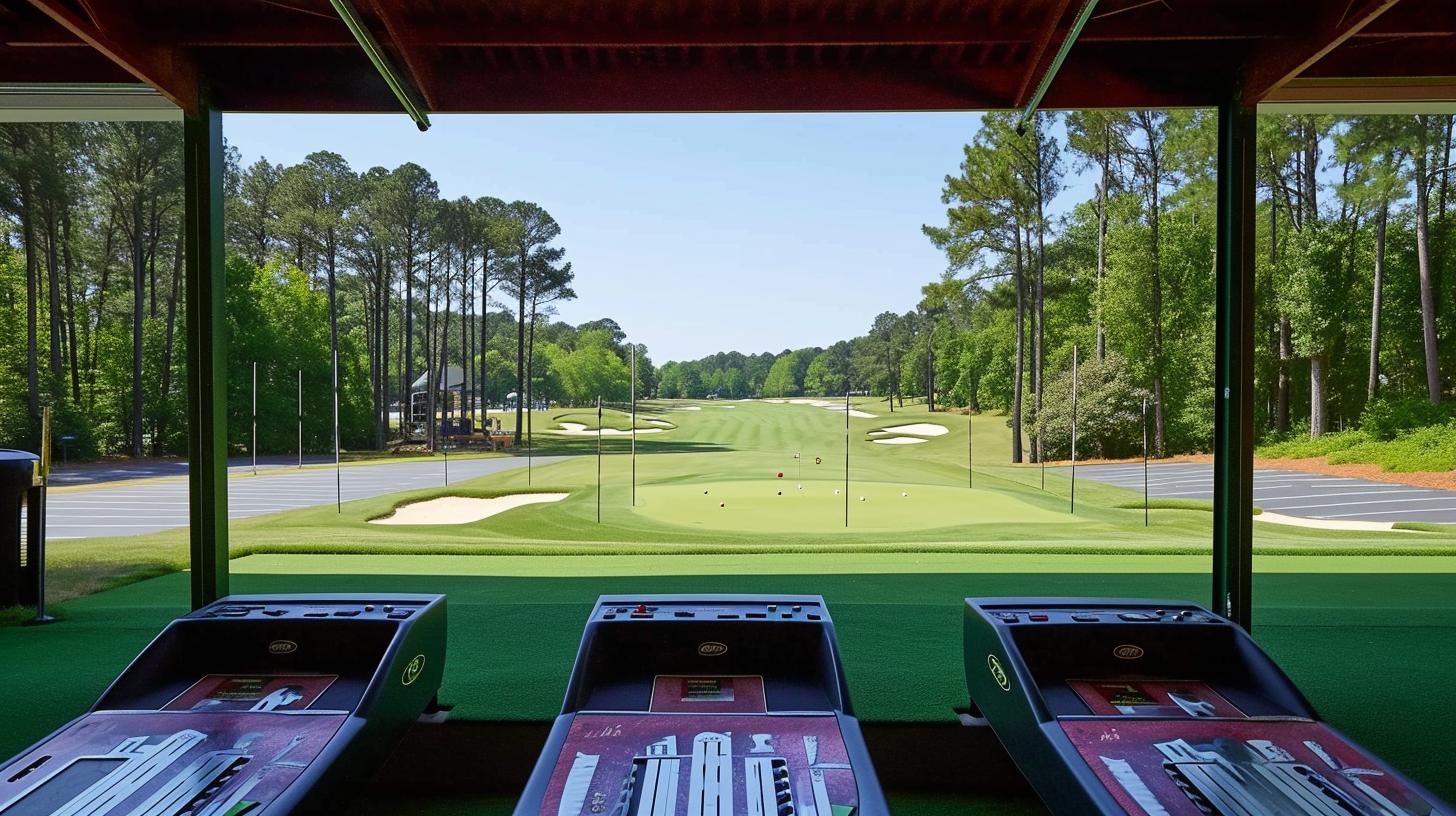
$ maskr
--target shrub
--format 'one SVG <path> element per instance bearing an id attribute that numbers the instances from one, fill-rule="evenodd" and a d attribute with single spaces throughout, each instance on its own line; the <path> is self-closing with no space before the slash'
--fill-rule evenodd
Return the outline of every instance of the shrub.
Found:
<path id="1" fill-rule="evenodd" d="M 1422 398 L 1380 396 L 1368 403 L 1360 418 L 1361 428 L 1374 438 L 1381 440 L 1392 440 L 1403 432 L 1441 424 L 1456 416 L 1456 409 L 1449 403 L 1434 405 Z"/>

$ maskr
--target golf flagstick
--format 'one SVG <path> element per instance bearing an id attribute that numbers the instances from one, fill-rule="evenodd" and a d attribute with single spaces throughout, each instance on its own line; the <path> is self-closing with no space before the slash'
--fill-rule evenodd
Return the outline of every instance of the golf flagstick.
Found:
<path id="1" fill-rule="evenodd" d="M 844 525 L 847 529 L 849 525 L 849 479 L 850 431 L 849 427 L 850 395 L 850 388 L 846 385 L 845 410 L 845 469 L 844 492 Z"/>
<path id="2" fill-rule="evenodd" d="M 602 464 L 602 401 L 599 395 L 597 401 L 598 426 L 597 431 L 597 492 L 596 501 L 597 523 L 601 522 L 601 486 Z"/>
<path id="3" fill-rule="evenodd" d="M 251 443 L 252 475 L 257 476 L 257 362 L 254 361 L 252 367 L 252 441 Z"/>
<path id="4" fill-rule="evenodd" d="M 968 423 L 967 421 L 968 435 L 968 487 L 973 489 L 974 485 L 973 474 L 973 424 L 972 419 L 973 415 L 968 405 L 967 411 Z"/>
<path id="5" fill-rule="evenodd" d="M 1074 344 L 1073 355 L 1071 409 L 1071 475 L 1070 512 L 1075 515 L 1076 448 L 1077 430 L 1077 390 L 1078 368 L 1078 348 Z"/>
<path id="6" fill-rule="evenodd" d="M 636 445 L 637 439 L 636 416 L 636 386 L 637 382 L 636 355 L 636 346 L 635 342 L 632 346 L 631 363 L 631 393 L 630 397 L 631 419 L 631 506 L 635 508 L 636 478 Z"/>
<path id="7" fill-rule="evenodd" d="M 333 414 L 333 433 L 336 479 L 336 512 L 342 513 L 340 445 L 339 397 L 338 374 L 338 356 L 337 345 L 336 343 L 332 353 L 332 392 Z"/>
<path id="8" fill-rule="evenodd" d="M 1143 460 L 1145 527 L 1149 526 L 1148 476 L 1147 424 L 1147 400 L 1145 396 L 1142 401 L 1142 452 Z"/>
<path id="9" fill-rule="evenodd" d="M 298 442 L 298 467 L 301 469 L 303 465 L 303 410 L 302 387 L 302 372 L 300 368 L 298 372 L 297 422 Z"/>

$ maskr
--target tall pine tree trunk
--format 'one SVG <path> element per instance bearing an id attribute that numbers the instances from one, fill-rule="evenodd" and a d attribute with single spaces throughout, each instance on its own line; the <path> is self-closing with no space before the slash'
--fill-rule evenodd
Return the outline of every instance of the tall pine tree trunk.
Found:
<path id="1" fill-rule="evenodd" d="M 1381 318 L 1386 237 L 1389 203 L 1387 199 L 1382 201 L 1376 224 L 1374 256 L 1373 285 L 1370 325 L 1369 361 L 1367 383 L 1367 402 L 1376 398 L 1379 383 L 1379 362 L 1381 339 Z"/>
<path id="2" fill-rule="evenodd" d="M 522 437 L 523 407 L 527 386 L 525 335 L 526 331 L 526 317 L 527 257 L 523 248 L 518 259 L 519 270 L 518 293 L 517 376 L 516 422 L 514 440 L 518 447 L 521 443 Z"/>
<path id="3" fill-rule="evenodd" d="M 132 243 L 133 287 L 133 335 L 132 404 L 131 427 L 133 456 L 139 458 L 143 455 L 143 436 L 142 414 L 144 385 L 143 380 L 143 344 L 145 297 L 145 269 L 142 219 L 143 201 L 139 195 L 133 200 Z"/>
<path id="4" fill-rule="evenodd" d="M 76 322 L 76 306 L 74 266 L 71 242 L 72 238 L 70 213 L 68 209 L 63 220 L 63 261 L 65 273 L 67 342 L 73 405 L 79 407 L 81 403 L 81 391 L 78 344 Z"/>
<path id="5" fill-rule="evenodd" d="M 1441 402 L 1441 388 L 1437 342 L 1435 292 L 1429 240 L 1429 182 L 1426 158 L 1426 152 L 1423 148 L 1415 151 L 1415 180 L 1416 192 L 1415 209 L 1418 269 L 1424 348 L 1425 366 L 1429 401 L 1434 404 Z"/>
<path id="6" fill-rule="evenodd" d="M 1097 192 L 1098 235 L 1096 253 L 1096 357 L 1098 361 L 1104 360 L 1106 355 L 1106 338 L 1103 317 L 1103 294 L 1102 290 L 1106 258 L 1105 247 L 1108 228 L 1108 186 L 1110 179 L 1110 137 L 1107 126 L 1104 124 L 1104 151 L 1101 158 L 1102 177 Z"/>
<path id="7" fill-rule="evenodd" d="M 1024 261 L 1020 237 L 1018 229 L 1016 245 L 1014 273 L 1015 295 L 1015 320 L 1016 328 L 1013 394 L 1011 416 L 1011 462 L 1018 464 L 1023 462 L 1022 421 L 1026 322 Z"/>
<path id="8" fill-rule="evenodd" d="M 1310 371 L 1311 399 L 1310 437 L 1315 438 L 1322 436 L 1327 428 L 1326 408 L 1327 398 L 1327 352 L 1320 352 L 1311 355 L 1309 359 Z"/>

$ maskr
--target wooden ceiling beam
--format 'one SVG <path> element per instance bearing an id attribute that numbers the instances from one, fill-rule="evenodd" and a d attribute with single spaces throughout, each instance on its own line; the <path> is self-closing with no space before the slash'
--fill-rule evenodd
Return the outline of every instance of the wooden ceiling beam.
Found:
<path id="1" fill-rule="evenodd" d="M 1242 84 L 1242 99 L 1245 104 L 1254 104 L 1263 100 L 1303 73 L 1348 40 L 1358 34 L 1384 13 L 1398 4 L 1401 0 L 1341 0 L 1321 3 L 1322 12 L 1307 28 L 1308 32 L 1287 41 L 1269 43 L 1246 62 Z"/>
<path id="2" fill-rule="evenodd" d="M 1047 70 L 1055 52 L 1051 45 L 1058 32 L 1063 29 L 1062 22 L 1070 5 L 1071 0 L 1054 0 L 1051 11 L 1032 45 L 1025 63 L 1025 69 L 1013 99 L 1013 107 L 1021 108 L 1026 105 L 1037 82 Z"/>
<path id="3" fill-rule="evenodd" d="M 417 89 L 427 108 L 435 110 L 436 98 L 434 93 L 435 75 L 432 66 L 421 52 L 422 42 L 409 38 L 409 32 L 398 18 L 390 0 L 364 0 L 372 13 L 384 27 L 388 44 L 398 55 L 413 86 Z"/>
<path id="4" fill-rule="evenodd" d="M 196 114 L 199 101 L 199 74 L 194 64 L 181 49 L 174 47 L 160 47 L 146 44 L 135 30 L 123 23 L 121 17 L 108 22 L 108 30 L 103 31 L 95 22 L 77 14 L 67 5 L 59 0 L 29 0 L 30 4 L 68 32 L 81 40 L 132 76 L 149 85 L 186 113 Z M 96 5 L 96 0 L 92 0 L 88 7 Z"/>

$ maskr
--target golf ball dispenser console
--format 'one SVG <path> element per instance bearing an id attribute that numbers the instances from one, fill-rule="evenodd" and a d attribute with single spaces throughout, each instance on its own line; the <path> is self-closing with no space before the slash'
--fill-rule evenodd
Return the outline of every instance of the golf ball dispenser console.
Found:
<path id="1" fill-rule="evenodd" d="M 90 711 L 0 767 L 0 816 L 272 816 L 306 810 L 334 810 L 332 782 L 358 781 L 386 755 L 405 728 L 430 705 L 439 686 L 444 662 L 446 615 L 444 596 L 398 595 L 366 596 L 321 595 L 317 596 L 231 596 L 172 622 L 116 679 Z"/>
<path id="2" fill-rule="evenodd" d="M 984 716 L 1023 773 L 1054 814 L 1133 814 L 1137 816 L 1432 816 L 1456 812 L 1322 722 L 1297 688 L 1238 625 L 1187 602 L 1091 599 L 981 599 L 967 599 L 964 640 L 967 683 L 973 706 Z"/>
<path id="3" fill-rule="evenodd" d="M 589 618 L 560 715 L 515 813 L 557 816 L 880 816 L 888 811 L 849 703 L 832 623 L 820 597 L 661 596 L 600 598 Z"/>

